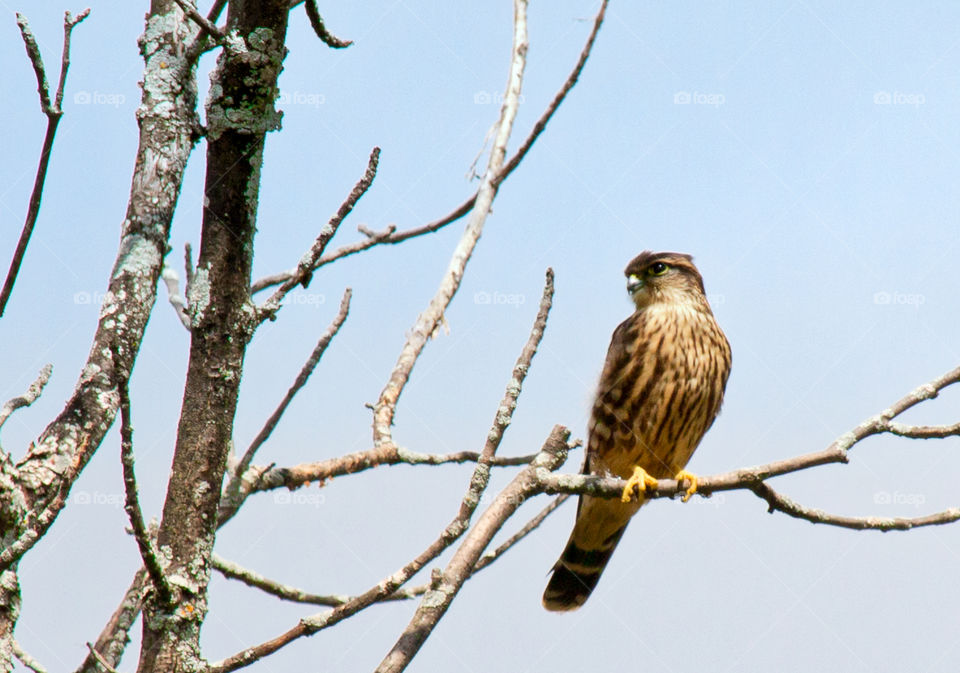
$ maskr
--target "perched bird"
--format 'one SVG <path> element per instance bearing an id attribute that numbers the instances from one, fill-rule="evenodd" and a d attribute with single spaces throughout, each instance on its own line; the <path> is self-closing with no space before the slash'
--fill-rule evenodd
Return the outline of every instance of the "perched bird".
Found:
<path id="1" fill-rule="evenodd" d="M 696 491 L 697 478 L 683 469 L 719 412 L 731 366 L 731 349 L 708 304 L 701 275 L 688 254 L 644 251 L 626 266 L 627 289 L 637 309 L 613 333 L 592 411 L 583 474 L 618 476 L 629 481 L 620 500 L 580 496 L 574 529 L 543 594 L 543 606 L 550 611 L 576 610 L 588 599 L 631 518 L 644 503 L 645 489 L 663 477 L 690 481 L 685 500 Z"/>

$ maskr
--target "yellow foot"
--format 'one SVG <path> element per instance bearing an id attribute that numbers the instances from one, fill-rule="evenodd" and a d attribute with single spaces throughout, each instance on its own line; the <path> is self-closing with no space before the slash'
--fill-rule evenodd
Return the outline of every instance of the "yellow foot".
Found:
<path id="1" fill-rule="evenodd" d="M 658 480 L 647 473 L 642 467 L 636 466 L 632 475 L 628 480 L 621 497 L 622 502 L 626 503 L 632 501 L 635 488 L 640 492 L 644 492 L 649 488 L 656 488 L 658 484 Z"/>
<path id="2" fill-rule="evenodd" d="M 686 502 L 697 492 L 699 480 L 697 476 L 685 470 L 681 470 L 675 477 L 678 482 L 682 482 L 689 479 L 690 485 L 686 490 L 685 493 L 682 497 L 682 501 Z"/>

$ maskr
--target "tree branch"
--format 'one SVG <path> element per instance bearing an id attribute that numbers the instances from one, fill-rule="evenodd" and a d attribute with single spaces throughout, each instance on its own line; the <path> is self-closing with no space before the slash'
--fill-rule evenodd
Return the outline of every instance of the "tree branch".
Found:
<path id="1" fill-rule="evenodd" d="M 13 654 L 22 664 L 36 673 L 47 673 L 47 669 L 43 666 L 33 657 L 22 648 L 18 642 L 15 639 L 12 644 L 13 648 Z"/>
<path id="2" fill-rule="evenodd" d="M 17 22 L 38 82 L 38 90 L 42 110 L 49 120 L 41 150 L 39 163 L 24 225 L 3 286 L 0 290 L 0 317 L 4 312 L 11 294 L 38 216 L 51 152 L 59 121 L 63 113 L 61 107 L 67 72 L 70 60 L 69 55 L 72 29 L 89 15 L 90 10 L 86 9 L 74 17 L 69 12 L 65 12 L 64 25 L 64 37 L 58 86 L 51 104 L 49 87 L 41 54 L 35 38 L 25 17 L 17 12 Z"/>
<path id="3" fill-rule="evenodd" d="M 117 382 L 120 401 L 120 410 L 121 458 L 125 491 L 125 510 L 130 520 L 132 531 L 139 548 L 140 554 L 154 588 L 162 604 L 169 606 L 172 602 L 172 592 L 157 555 L 156 551 L 146 528 L 138 499 L 138 491 L 134 467 L 133 433 L 130 421 L 130 404 L 128 382 L 124 377 Z"/>
<path id="4" fill-rule="evenodd" d="M 267 319 L 274 319 L 286 294 L 297 285 L 301 283 L 305 289 L 310 283 L 315 265 L 342 222 L 370 187 L 376 175 L 380 153 L 380 147 L 374 147 L 370 155 L 367 168 L 364 175 L 357 183 L 337 212 L 323 228 L 309 251 L 303 255 L 295 270 L 259 309 L 260 321 Z"/>
<path id="5" fill-rule="evenodd" d="M 467 531 L 473 514 L 489 481 L 490 463 L 512 418 L 512 414 L 524 380 L 543 334 L 552 302 L 553 286 L 553 271 L 548 269 L 546 282 L 538 313 L 529 337 L 513 369 L 512 376 L 486 438 L 483 450 L 457 514 L 432 544 L 411 562 L 363 594 L 354 597 L 326 612 L 301 619 L 297 625 L 277 637 L 231 656 L 209 667 L 208 673 L 226 673 L 246 666 L 272 653 L 299 638 L 311 635 L 351 616 L 377 602 L 385 600 Z M 523 474 L 533 469 L 528 465 Z M 542 451 L 535 460 L 540 461 Z M 564 439 L 569 433 L 564 429 Z"/>
<path id="6" fill-rule="evenodd" d="M 314 269 L 378 245 L 396 244 L 415 237 L 435 232 L 469 214 L 476 203 L 479 191 L 448 214 L 441 218 L 424 225 L 397 232 L 395 225 L 390 225 L 386 230 L 375 232 L 365 229 L 360 229 L 368 238 L 342 247 L 334 252 L 320 257 L 315 264 Z M 543 131 L 569 92 L 575 86 L 592 51 L 596 37 L 603 22 L 608 0 L 603 0 L 590 33 L 577 63 L 565 82 L 548 107 L 535 124 L 533 129 L 516 153 L 505 163 L 495 179 L 497 185 L 501 184 L 519 165 Z M 292 272 L 282 272 L 261 278 L 252 285 L 251 292 L 256 293 L 284 282 L 291 277 Z"/>
<path id="7" fill-rule="evenodd" d="M 47 364 L 41 370 L 36 380 L 30 385 L 25 393 L 7 401 L 0 410 L 0 429 L 12 414 L 18 409 L 32 405 L 40 396 L 52 373 L 52 364 Z"/>
<path id="8" fill-rule="evenodd" d="M 311 25 L 313 29 L 322 42 L 328 46 L 335 49 L 340 49 L 348 47 L 353 44 L 353 40 L 343 40 L 333 35 L 326 27 L 317 7 L 316 0 L 306 0 L 305 5 L 305 9 Z"/>

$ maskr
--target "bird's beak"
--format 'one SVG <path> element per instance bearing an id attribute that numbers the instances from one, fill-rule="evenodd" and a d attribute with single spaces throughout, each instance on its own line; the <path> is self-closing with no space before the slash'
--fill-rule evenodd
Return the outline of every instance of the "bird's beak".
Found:
<path id="1" fill-rule="evenodd" d="M 628 292 L 632 295 L 637 291 L 643 286 L 643 279 L 638 276 L 632 273 L 627 280 L 627 288 Z"/>

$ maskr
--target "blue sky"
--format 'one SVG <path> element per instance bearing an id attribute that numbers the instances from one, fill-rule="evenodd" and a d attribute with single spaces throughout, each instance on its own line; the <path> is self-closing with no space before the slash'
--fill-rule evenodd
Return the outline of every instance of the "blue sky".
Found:
<path id="1" fill-rule="evenodd" d="M 396 440 L 427 453 L 480 448 L 536 309 L 546 267 L 557 271 L 555 309 L 501 454 L 528 453 L 560 422 L 583 437 L 592 393 L 612 330 L 631 310 L 621 270 L 643 248 L 693 253 L 734 353 L 725 409 L 689 466 L 704 475 L 817 450 L 913 388 L 957 365 L 958 193 L 960 7 L 953 3 L 795 2 L 759 3 L 614 3 L 582 79 L 519 170 L 505 183 L 448 317 L 450 332 L 429 343 L 397 411 Z M 843 531 L 766 514 L 762 501 L 740 492 L 687 503 L 656 501 L 637 516 L 587 607 L 571 615 L 547 614 L 538 603 L 547 574 L 570 530 L 574 507 L 568 504 L 537 533 L 467 585 L 411 669 L 561 671 L 646 667 L 668 670 L 952 671 L 960 589 L 951 579 L 960 554 L 960 526 L 886 534 Z M 320 8 L 331 30 L 357 44 L 335 53 L 317 42 L 300 10 L 292 17 L 281 99 L 284 131 L 269 136 L 261 191 L 255 277 L 291 267 L 358 179 L 373 145 L 383 148 L 378 178 L 333 243 L 356 240 L 355 225 L 412 227 L 447 213 L 474 191 L 468 170 L 497 114 L 510 54 L 512 4 L 371 3 Z M 61 408 L 85 360 L 125 210 L 136 145 L 142 3 L 92 2 L 92 16 L 76 30 L 65 105 L 37 230 L 0 331 L 0 397 L 19 395 L 48 361 L 55 374 L 42 399 L 4 426 L 3 447 L 18 457 Z M 257 461 L 284 465 L 370 448 L 370 411 L 417 314 L 432 297 L 463 224 L 437 234 L 345 260 L 318 272 L 310 288 L 261 329 L 248 352 L 237 422 L 237 446 L 244 449 L 284 394 L 350 285 L 355 292 L 350 318 Z M 359 593 L 420 552 L 452 517 L 469 477 L 469 467 L 394 468 L 339 479 L 294 505 L 261 494 L 218 537 L 218 553 L 277 579 L 320 593 Z M 53 670 L 76 666 L 121 596 L 139 562 L 135 543 L 126 535 L 116 429 L 75 486 L 72 504 L 22 565 L 23 613 L 16 633 L 24 647 Z M 778 479 L 774 485 L 803 503 L 846 515 L 913 516 L 956 505 L 957 441 L 871 439 L 851 451 L 851 462 Z M 11 251 L 20 232 L 45 123 L 12 11 L 26 11 L 51 71 L 57 66 L 64 4 L 14 6 L 3 0 L 7 19 L 0 23 L 3 161 L 0 167 L 0 249 Z M 146 516 L 159 515 L 175 438 L 189 340 L 161 292 L 131 383 L 138 472 Z M 597 6 L 572 0 L 531 5 L 529 63 L 512 148 L 517 146 L 573 67 Z M 410 617 L 414 604 L 380 606 L 282 652 L 252 670 L 372 670 Z M 203 643 L 215 660 L 277 634 L 311 612 L 215 577 Z M 191 159 L 171 238 L 177 269 L 185 241 L 198 245 L 204 149 L 200 144 Z M 958 392 L 948 391 L 904 420 L 945 424 L 958 420 Z M 525 504 L 514 527 L 547 502 Z M 213 58 L 207 55 L 199 80 L 204 91 Z M 491 495 L 511 477 L 499 472 Z"/>

